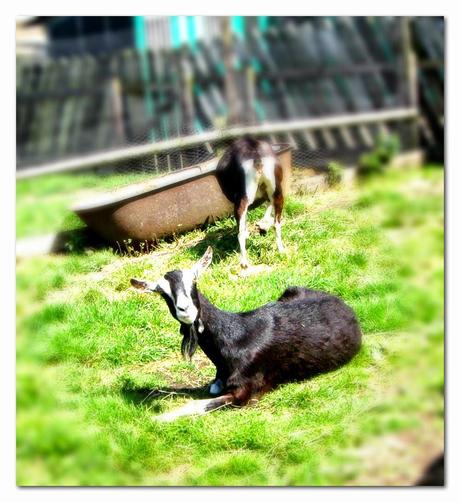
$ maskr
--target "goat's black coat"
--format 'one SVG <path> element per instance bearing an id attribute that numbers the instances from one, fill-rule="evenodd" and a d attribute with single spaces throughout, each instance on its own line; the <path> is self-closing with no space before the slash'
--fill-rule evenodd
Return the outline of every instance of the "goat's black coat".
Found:
<path id="1" fill-rule="evenodd" d="M 216 170 L 216 177 L 223 192 L 228 199 L 234 204 L 238 204 L 240 200 L 245 194 L 245 178 L 244 171 L 241 165 L 241 159 L 251 159 L 258 163 L 263 157 L 268 156 L 276 157 L 274 151 L 269 143 L 247 136 L 245 136 L 234 141 L 224 153 L 218 163 Z M 265 199 L 269 198 L 265 193 Z"/>
<path id="2" fill-rule="evenodd" d="M 217 368 L 217 377 L 224 383 L 224 392 L 232 394 L 234 403 L 244 404 L 254 395 L 261 394 L 284 382 L 297 381 L 339 368 L 352 359 L 361 347 L 361 332 L 354 311 L 337 297 L 323 292 L 297 287 L 288 288 L 278 300 L 248 312 L 232 313 L 220 310 L 211 304 L 194 286 L 195 303 L 198 307 L 198 317 L 193 326 L 181 324 L 181 332 L 184 336 L 183 350 L 193 353 L 196 341 Z"/>
<path id="3" fill-rule="evenodd" d="M 283 183 L 284 174 L 283 168 L 272 147 L 268 142 L 248 136 L 245 136 L 234 141 L 227 149 L 219 160 L 215 174 L 223 193 L 234 204 L 234 215 L 238 229 L 238 238 L 241 251 L 241 264 L 243 268 L 248 266 L 246 247 L 246 239 L 248 235 L 246 225 L 247 211 L 249 207 L 255 207 L 267 200 L 269 204 L 264 219 L 259 222 L 259 230 L 263 235 L 274 224 L 277 237 L 277 246 L 280 253 L 284 250 L 281 237 L 281 220 L 286 187 Z M 270 217 L 272 209 L 274 210 L 274 220 Z"/>

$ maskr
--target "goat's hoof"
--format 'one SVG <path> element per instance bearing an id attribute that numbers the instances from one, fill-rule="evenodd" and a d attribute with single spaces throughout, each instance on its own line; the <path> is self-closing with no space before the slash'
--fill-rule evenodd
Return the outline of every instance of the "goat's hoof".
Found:
<path id="1" fill-rule="evenodd" d="M 256 227 L 258 230 L 260 234 L 265 235 L 268 231 L 269 229 L 273 227 L 274 223 L 274 222 L 273 218 L 269 218 L 260 220 L 256 223 Z"/>
<path id="2" fill-rule="evenodd" d="M 246 260 L 242 261 L 241 260 L 240 265 L 241 269 L 248 269 L 249 265 L 249 262 Z"/>
<path id="3" fill-rule="evenodd" d="M 265 236 L 267 234 L 268 230 L 268 229 L 262 226 L 258 226 L 258 228 L 259 234 Z"/>

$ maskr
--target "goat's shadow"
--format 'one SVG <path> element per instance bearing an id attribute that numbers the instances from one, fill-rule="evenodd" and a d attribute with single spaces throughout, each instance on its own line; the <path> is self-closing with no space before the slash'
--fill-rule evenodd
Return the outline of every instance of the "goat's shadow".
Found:
<path id="1" fill-rule="evenodd" d="M 213 221 L 209 221 L 202 225 L 201 229 L 206 231 L 206 237 L 188 250 L 194 259 L 199 259 L 204 253 L 209 245 L 213 248 L 213 262 L 216 264 L 233 253 L 239 251 L 238 238 L 238 230 L 234 220 L 231 226 L 222 228 Z M 251 233 L 263 235 L 268 238 L 268 233 L 254 229 Z M 252 247 L 250 239 L 247 244 L 250 250 Z M 261 203 L 250 207 L 250 209 L 258 207 Z M 256 222 L 248 221 L 249 226 Z M 257 248 L 252 251 L 257 253 Z"/>
<path id="2" fill-rule="evenodd" d="M 205 252 L 209 245 L 213 250 L 213 263 L 218 263 L 237 250 L 237 237 L 236 232 L 232 229 L 214 229 L 211 227 L 206 229 L 206 235 L 203 240 L 202 240 L 188 250 L 193 259 L 198 260 Z"/>
<path id="3" fill-rule="evenodd" d="M 160 240 L 145 241 L 139 242 L 132 240 L 117 242 L 109 242 L 95 231 L 87 226 L 59 232 L 55 237 L 50 249 L 53 253 L 74 254 L 83 254 L 89 249 L 97 250 L 111 248 L 120 255 L 131 254 L 135 252 L 148 253 L 156 249 L 160 242 L 173 242 L 178 238 L 175 234 L 165 237 Z M 213 261 L 217 263 L 238 250 L 238 232 L 235 220 L 231 217 L 231 222 L 225 222 L 225 218 L 210 218 L 197 227 L 206 232 L 205 238 L 188 249 L 194 259 L 201 258 L 208 246 L 212 246 L 214 252 Z M 258 200 L 249 207 L 253 209 L 259 207 L 264 201 Z"/>

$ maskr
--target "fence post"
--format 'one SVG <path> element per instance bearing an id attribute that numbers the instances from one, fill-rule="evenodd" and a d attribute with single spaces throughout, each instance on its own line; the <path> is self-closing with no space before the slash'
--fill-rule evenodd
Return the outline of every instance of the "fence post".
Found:
<path id="1" fill-rule="evenodd" d="M 228 109 L 228 116 L 227 125 L 237 125 L 240 119 L 240 108 L 236 83 L 235 60 L 235 55 L 233 47 L 233 36 L 231 26 L 231 21 L 230 17 L 222 17 L 222 24 L 223 55 L 223 59 L 225 70 L 225 92 Z"/>
<path id="2" fill-rule="evenodd" d="M 245 111 L 246 119 L 245 121 L 247 125 L 253 125 L 256 121 L 254 105 L 255 103 L 255 79 L 256 77 L 254 68 L 249 65 L 246 69 L 245 79 L 246 89 L 245 98 L 246 96 L 246 102 Z"/>
<path id="3" fill-rule="evenodd" d="M 405 79 L 405 97 L 409 106 L 416 108 L 418 105 L 417 72 L 417 65 L 415 51 L 413 50 L 411 33 L 410 20 L 408 17 L 402 17 L 401 22 L 402 51 L 403 61 L 403 71 Z"/>
<path id="4" fill-rule="evenodd" d="M 401 18 L 401 32 L 402 54 L 402 70 L 404 86 L 403 96 L 406 103 L 409 107 L 418 108 L 418 72 L 416 55 L 412 44 L 411 27 L 411 21 L 409 17 L 405 16 Z M 418 129 L 418 116 L 411 122 L 411 145 L 413 148 L 417 148 L 419 144 Z"/>
<path id="5" fill-rule="evenodd" d="M 116 76 L 112 76 L 110 80 L 109 89 L 110 87 L 110 98 L 112 113 L 113 120 L 117 139 L 117 143 L 121 144 L 125 143 L 126 138 L 124 125 L 123 114 L 122 88 L 120 79 Z"/>
<path id="6" fill-rule="evenodd" d="M 186 49 L 182 47 L 180 61 L 181 89 L 179 90 L 182 98 L 182 111 L 184 119 L 184 132 L 187 134 L 191 134 L 195 131 L 193 126 L 195 114 L 194 99 L 193 92 L 194 78 L 192 68 L 187 58 Z"/>

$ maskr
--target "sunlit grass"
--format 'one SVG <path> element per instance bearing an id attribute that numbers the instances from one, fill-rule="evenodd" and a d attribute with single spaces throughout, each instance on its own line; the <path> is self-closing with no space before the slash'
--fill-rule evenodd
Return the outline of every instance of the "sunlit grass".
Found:
<path id="1" fill-rule="evenodd" d="M 238 276 L 238 259 L 234 221 L 225 218 L 204 231 L 190 232 L 149 255 L 120 257 L 108 250 L 76 255 L 39 257 L 17 262 L 17 478 L 20 485 L 331 485 L 352 483 L 374 460 L 355 454 L 367 444 L 404 431 L 430 430 L 439 443 L 443 427 L 443 170 L 435 168 L 394 172 L 361 185 L 288 199 L 283 234 L 288 254 L 277 254 L 273 232 L 264 237 L 252 234 L 248 242 L 249 257 L 254 264 L 265 263 L 270 269 L 243 279 Z M 203 417 L 185 418 L 169 424 L 153 422 L 152 416 L 175 407 L 191 398 L 165 389 L 202 386 L 212 379 L 214 369 L 199 350 L 191 364 L 180 359 L 178 326 L 159 297 L 132 293 L 128 279 L 134 275 L 154 278 L 168 270 L 191 265 L 210 244 L 214 249 L 214 263 L 199 283 L 200 290 L 219 307 L 235 311 L 251 309 L 276 298 L 290 284 L 326 290 L 341 297 L 356 310 L 365 337 L 362 351 L 350 364 L 340 370 L 305 382 L 285 385 L 262 398 L 258 404 L 245 408 L 218 411 Z M 249 220 L 254 223 L 264 209 L 253 210 Z"/>
<path id="2" fill-rule="evenodd" d="M 52 174 L 43 176 L 18 180 L 16 186 L 16 226 L 17 238 L 22 238 L 80 228 L 84 225 L 75 214 L 70 210 L 70 206 L 81 198 L 86 197 L 95 191 L 95 187 L 100 191 L 116 188 L 132 182 L 137 182 L 152 178 L 152 174 L 144 172 L 127 174 L 108 174 L 84 173 L 69 173 Z"/>

